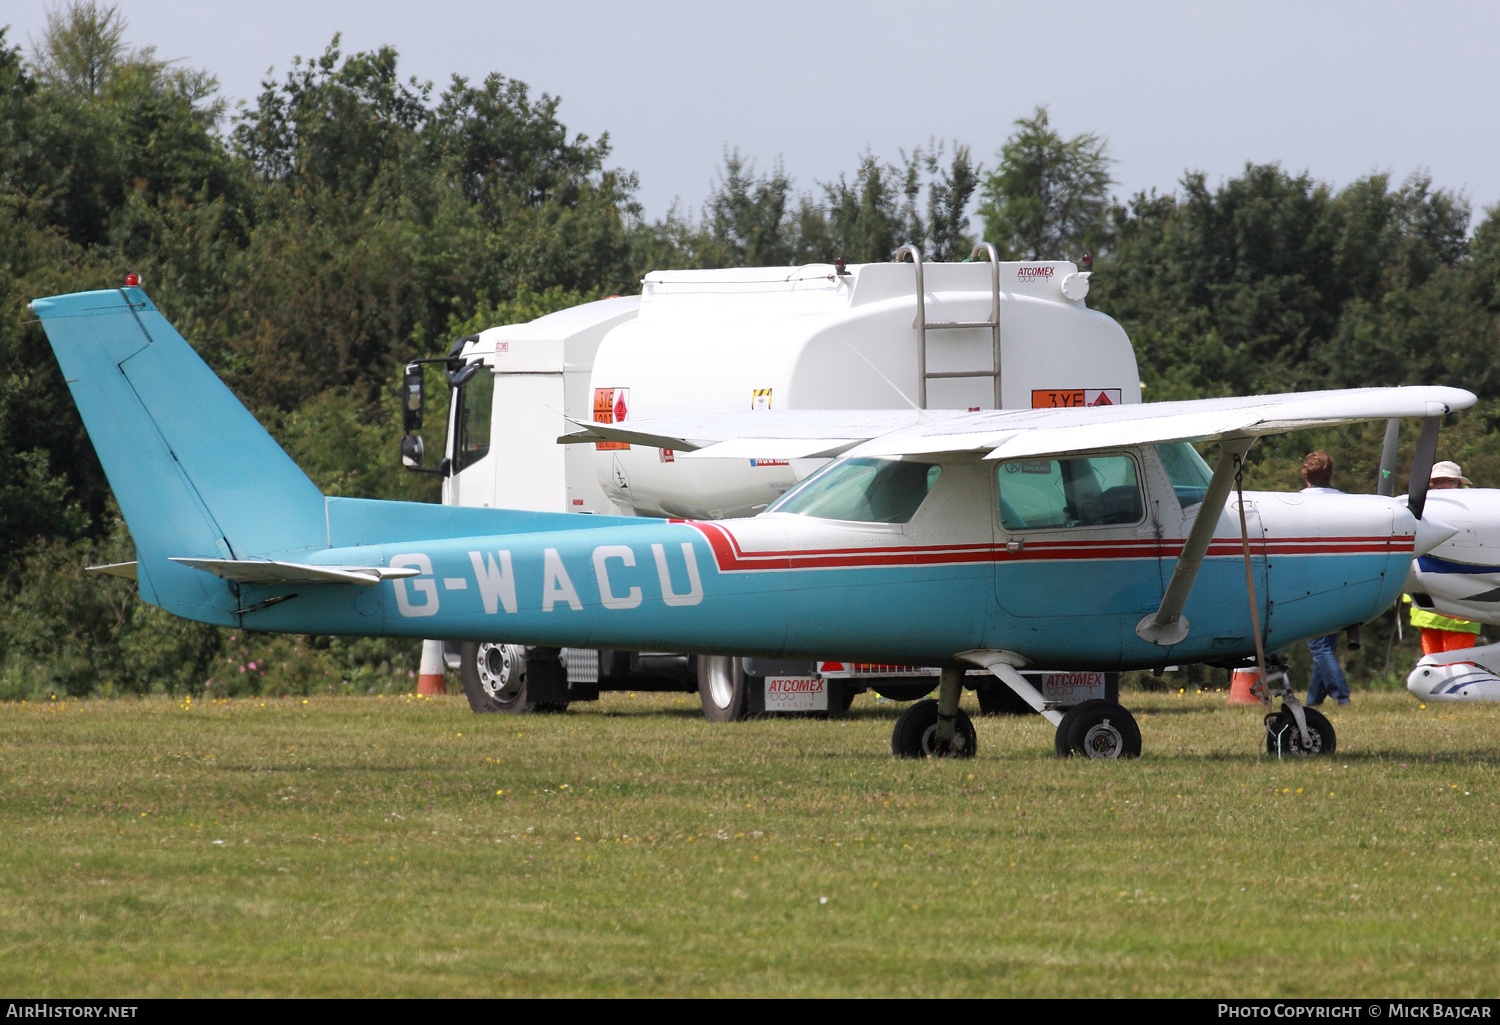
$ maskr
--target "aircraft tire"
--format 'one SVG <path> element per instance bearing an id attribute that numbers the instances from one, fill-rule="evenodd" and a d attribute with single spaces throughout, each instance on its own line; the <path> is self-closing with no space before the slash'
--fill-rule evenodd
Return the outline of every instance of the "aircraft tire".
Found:
<path id="1" fill-rule="evenodd" d="M 980 713 L 987 716 L 1021 716 L 1033 714 L 1034 710 L 1018 695 L 1009 687 L 1002 683 L 997 681 L 979 685 L 976 690 Z"/>
<path id="2" fill-rule="evenodd" d="M 705 719 L 711 722 L 730 722 L 744 720 L 748 714 L 748 692 L 751 679 L 745 672 L 742 659 L 736 656 L 705 656 L 698 657 L 697 668 L 700 698 Z"/>
<path id="3" fill-rule="evenodd" d="M 485 642 L 464 642 L 461 646 L 460 677 L 472 711 L 481 714 L 501 713 L 514 714 L 566 710 L 566 704 L 541 704 L 530 701 L 527 694 L 524 649 L 519 646 Z"/>
<path id="4" fill-rule="evenodd" d="M 1129 711 L 1115 703 L 1099 699 L 1092 699 L 1083 702 L 1068 711 L 1058 726 L 1055 737 L 1055 749 L 1058 756 L 1066 758 L 1076 755 L 1099 760 L 1140 757 L 1142 744 L 1139 729 Z"/>
<path id="5" fill-rule="evenodd" d="M 934 756 L 934 747 L 938 718 L 938 702 L 933 699 L 925 699 L 915 703 L 905 710 L 896 723 L 892 735 L 892 752 L 897 758 L 925 758 Z M 942 757 L 973 758 L 977 749 L 977 734 L 969 716 L 960 709 L 955 720 L 955 734 L 956 748 Z"/>
<path id="6" fill-rule="evenodd" d="M 1267 753 L 1276 757 L 1287 755 L 1306 757 L 1334 754 L 1337 744 L 1336 733 L 1328 719 L 1315 709 L 1304 707 L 1303 711 L 1312 740 L 1311 746 L 1301 743 L 1293 715 L 1283 706 L 1282 711 L 1266 716 Z"/>

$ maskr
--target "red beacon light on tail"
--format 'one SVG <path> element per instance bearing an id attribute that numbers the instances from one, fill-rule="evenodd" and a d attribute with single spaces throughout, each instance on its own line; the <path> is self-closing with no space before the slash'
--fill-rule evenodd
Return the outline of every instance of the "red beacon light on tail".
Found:
<path id="1" fill-rule="evenodd" d="M 139 287 L 140 283 L 140 279 L 138 274 L 132 272 L 127 274 L 125 278 L 125 283 L 126 287 Z"/>

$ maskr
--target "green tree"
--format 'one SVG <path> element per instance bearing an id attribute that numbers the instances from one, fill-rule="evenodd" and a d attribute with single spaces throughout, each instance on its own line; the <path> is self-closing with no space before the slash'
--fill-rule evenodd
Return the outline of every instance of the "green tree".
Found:
<path id="1" fill-rule="evenodd" d="M 491 224 L 500 222 L 507 207 L 513 204 L 534 208 L 550 202 L 576 206 L 585 187 L 602 184 L 610 149 L 607 133 L 593 144 L 582 133 L 569 138 L 567 128 L 556 118 L 560 100 L 545 93 L 533 101 L 525 83 L 490 73 L 479 87 L 471 86 L 465 78 L 455 75 L 428 123 L 428 142 L 454 164 L 452 169 L 468 201 L 483 207 Z M 625 175 L 619 179 L 626 199 L 634 180 Z"/>
<path id="2" fill-rule="evenodd" d="M 93 0 L 84 0 L 63 6 L 51 7 L 46 11 L 47 29 L 34 57 L 39 76 L 53 87 L 91 97 L 98 95 L 105 83 L 123 64 L 128 52 L 123 40 L 127 22 L 114 6 L 102 7 Z M 150 50 L 143 54 L 149 60 Z"/>
<path id="3" fill-rule="evenodd" d="M 262 181 L 304 188 L 320 188 L 353 198 L 369 192 L 379 176 L 397 164 L 419 140 L 418 133 L 427 120 L 431 84 L 399 80 L 397 50 L 388 46 L 342 58 L 337 34 L 319 58 L 305 62 L 298 56 L 284 82 L 264 81 L 258 103 L 240 116 L 230 137 L 237 154 L 246 159 Z"/>
<path id="4" fill-rule="evenodd" d="M 637 244 L 637 267 L 785 266 L 832 261 L 839 256 L 852 263 L 887 261 L 901 244 L 912 243 L 930 260 L 966 259 L 972 248 L 967 210 L 979 178 L 968 147 L 955 144 L 952 160 L 944 164 L 944 144 L 934 142 L 901 155 L 899 166 L 864 153 L 853 175 L 841 175 L 834 181 L 817 183 L 814 192 L 799 192 L 779 161 L 769 175 L 757 174 L 754 162 L 735 149 L 726 151 L 717 186 L 707 202 L 702 221 L 697 224 L 673 210 Z"/>
<path id="5" fill-rule="evenodd" d="M 754 161 L 743 158 L 736 149 L 725 152 L 719 185 L 707 202 L 706 223 L 713 242 L 722 252 L 722 263 L 735 266 L 779 266 L 793 264 L 800 257 L 799 228 L 793 204 L 792 182 L 778 160 L 770 176 L 755 176 Z"/>
<path id="6" fill-rule="evenodd" d="M 1099 252 L 1108 246 L 1109 189 L 1112 184 L 1107 142 L 1095 133 L 1083 133 L 1066 140 L 1052 128 L 1047 108 L 1039 105 L 1030 116 L 1015 120 L 1016 130 L 1001 148 L 997 169 L 984 177 L 978 214 L 985 220 L 984 240 L 994 243 L 1002 258 L 1032 260 L 1077 259 L 1085 252 Z"/>
<path id="7" fill-rule="evenodd" d="M 230 188 L 229 164 L 213 131 L 223 111 L 212 76 L 161 62 L 151 48 L 129 50 L 121 40 L 126 24 L 116 10 L 81 1 L 48 13 L 48 29 L 36 51 L 37 70 L 30 85 L 12 79 L 27 96 L 27 109 L 11 123 L 5 175 L 14 193 L 27 201 L 26 214 L 59 228 L 72 240 L 83 246 L 113 244 L 112 216 L 132 193 L 152 203 L 171 197 L 189 198 L 222 196 Z"/>
<path id="8" fill-rule="evenodd" d="M 919 168 L 910 161 L 902 169 L 882 162 L 868 151 L 861 159 L 852 181 L 845 175 L 822 185 L 825 200 L 821 228 L 815 222 L 810 225 L 814 243 L 824 251 L 857 263 L 888 261 L 900 244 L 922 244 L 924 232 L 916 210 L 916 200 L 919 193 Z"/>
<path id="9" fill-rule="evenodd" d="M 1475 229 L 1471 246 L 1473 272 L 1471 280 L 1471 296 L 1473 301 L 1492 314 L 1500 314 L 1500 203 L 1485 209 L 1485 218 Z"/>
<path id="10" fill-rule="evenodd" d="M 1143 375 L 1157 398 L 1290 390 L 1362 384 L 1453 383 L 1475 388 L 1485 394 L 1500 384 L 1483 355 L 1483 325 L 1463 293 L 1472 270 L 1466 237 L 1469 209 L 1462 197 L 1433 187 L 1427 177 L 1416 174 L 1394 189 L 1385 175 L 1372 175 L 1336 191 L 1306 174 L 1292 175 L 1275 165 L 1247 165 L 1244 174 L 1211 189 L 1200 172 L 1184 176 L 1181 196 L 1139 195 L 1112 213 L 1113 250 L 1101 261 L 1091 302 L 1121 321 L 1136 344 Z"/>
<path id="11" fill-rule="evenodd" d="M 930 143 L 926 153 L 922 155 L 929 178 L 927 213 L 927 257 L 939 261 L 956 261 L 968 258 L 975 244 L 969 233 L 970 220 L 966 211 L 980 182 L 980 168 L 971 161 L 970 147 L 955 143 L 953 157 L 945 170 L 942 165 L 943 143 Z"/>

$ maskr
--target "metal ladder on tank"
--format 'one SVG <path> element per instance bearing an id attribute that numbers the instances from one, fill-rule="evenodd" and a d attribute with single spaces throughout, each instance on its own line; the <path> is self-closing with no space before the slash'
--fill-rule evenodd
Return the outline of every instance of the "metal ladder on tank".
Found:
<path id="1" fill-rule="evenodd" d="M 911 244 L 902 245 L 893 255 L 897 263 L 909 257 L 914 264 L 917 310 L 914 326 L 918 333 L 918 362 L 919 406 L 924 409 L 928 408 L 928 381 L 933 379 L 990 377 L 993 381 L 995 409 L 1002 409 L 999 263 L 997 251 L 993 244 L 985 242 L 974 246 L 970 259 L 977 259 L 981 253 L 986 254 L 991 267 L 992 303 L 989 319 L 977 321 L 946 321 L 930 322 L 926 319 L 923 262 L 920 251 Z M 989 328 L 992 338 L 992 368 L 988 370 L 928 372 L 927 367 L 927 334 L 929 330 L 973 329 Z"/>

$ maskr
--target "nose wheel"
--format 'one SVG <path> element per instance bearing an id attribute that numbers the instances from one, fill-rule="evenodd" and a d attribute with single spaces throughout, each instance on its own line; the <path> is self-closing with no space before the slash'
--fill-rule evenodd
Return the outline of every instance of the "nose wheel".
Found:
<path id="1" fill-rule="evenodd" d="M 1336 734 L 1329 720 L 1315 709 L 1305 707 L 1301 709 L 1307 728 L 1305 737 L 1298 728 L 1293 712 L 1284 705 L 1280 711 L 1267 715 L 1265 719 L 1267 753 L 1278 758 L 1289 756 L 1306 757 L 1332 754 L 1336 749 Z"/>

